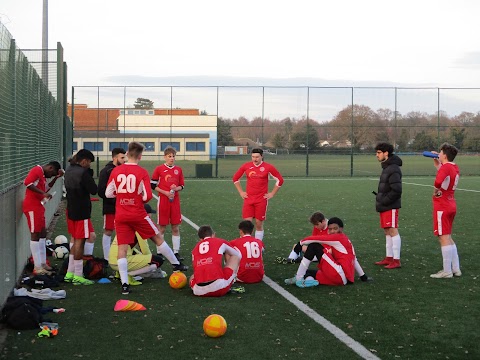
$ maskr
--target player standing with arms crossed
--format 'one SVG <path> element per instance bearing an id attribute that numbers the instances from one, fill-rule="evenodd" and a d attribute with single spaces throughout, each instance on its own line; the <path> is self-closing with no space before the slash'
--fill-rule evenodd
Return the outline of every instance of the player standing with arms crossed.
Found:
<path id="1" fill-rule="evenodd" d="M 253 218 L 255 218 L 255 237 L 260 240 L 263 240 L 264 234 L 263 224 L 266 219 L 266 215 L 269 199 L 273 198 L 282 185 L 284 181 L 283 177 L 276 168 L 272 165 L 263 161 L 263 150 L 258 148 L 254 148 L 251 154 L 252 161 L 242 165 L 233 176 L 233 182 L 240 196 L 244 201 L 242 212 L 242 216 L 244 220 L 249 220 L 253 222 Z M 269 174 L 276 180 L 274 187 L 270 193 L 268 191 Z M 243 191 L 240 180 L 244 173 L 247 179 L 246 191 Z"/>
<path id="2" fill-rule="evenodd" d="M 462 275 L 460 268 L 459 258 L 456 245 L 451 236 L 453 223 L 456 213 L 456 201 L 454 195 L 459 179 L 459 168 L 453 161 L 459 151 L 455 146 L 445 143 L 441 146 L 438 159 L 434 159 L 434 165 L 438 171 L 434 183 L 433 206 L 433 218 L 434 234 L 438 237 L 441 247 L 443 262 L 443 270 L 429 276 L 432 278 L 452 278 L 454 275 L 458 277 Z"/>
<path id="3" fill-rule="evenodd" d="M 112 240 L 112 236 L 115 226 L 114 227 L 115 209 L 115 199 L 107 198 L 105 195 L 107 184 L 111 173 L 114 168 L 125 163 L 125 155 L 126 151 L 122 148 L 114 148 L 112 151 L 112 161 L 108 162 L 100 172 L 98 183 L 98 194 L 103 200 L 103 205 L 102 210 L 104 218 L 104 225 L 102 243 L 104 258 L 107 262 L 109 258 L 110 246 Z"/>
<path id="4" fill-rule="evenodd" d="M 105 195 L 109 198 L 116 197 L 115 224 L 117 234 L 118 248 L 118 259 L 117 264 L 120 275 L 122 286 L 122 294 L 126 295 L 131 292 L 129 287 L 127 253 L 130 244 L 134 244 L 135 231 L 144 239 L 150 238 L 157 246 L 157 252 L 165 256 L 172 265 L 174 271 L 185 271 L 189 268 L 179 262 L 168 245 L 161 237 L 157 228 L 148 215 L 144 207 L 144 203 L 148 202 L 152 197 L 152 192 L 148 172 L 143 168 L 138 165 L 141 159 L 144 148 L 143 145 L 137 142 L 130 142 L 128 146 L 128 150 L 127 154 L 128 162 L 113 169 L 109 179 Z"/>
<path id="5" fill-rule="evenodd" d="M 22 209 L 27 219 L 29 229 L 31 234 L 30 241 L 30 247 L 34 263 L 34 275 L 50 275 L 51 267 L 46 264 L 46 249 L 45 245 L 46 239 L 46 231 L 45 208 L 41 201 L 51 199 L 53 195 L 47 191 L 55 184 L 58 178 L 63 176 L 64 172 L 57 161 L 53 161 L 43 166 L 37 165 L 30 170 L 24 181 L 26 188 L 25 198 L 22 203 Z M 54 177 L 48 185 L 46 182 L 46 178 Z"/>
<path id="6" fill-rule="evenodd" d="M 401 244 L 401 238 L 398 231 L 398 214 L 401 207 L 402 183 L 402 170 L 401 172 L 402 161 L 394 152 L 393 145 L 386 143 L 380 143 L 375 147 L 377 160 L 381 162 L 382 170 L 376 195 L 376 211 L 380 213 L 380 224 L 384 231 L 386 238 L 386 257 L 382 260 L 375 263 L 377 265 L 381 265 L 388 269 L 401 268 L 400 258 Z"/>
<path id="7" fill-rule="evenodd" d="M 182 169 L 174 164 L 176 155 L 176 150 L 172 147 L 167 147 L 164 151 L 164 155 L 165 163 L 155 168 L 152 177 L 152 186 L 153 190 L 158 191 L 159 197 L 157 208 L 159 231 L 163 240 L 167 224 L 171 224 L 172 232 L 172 243 L 174 254 L 179 261 L 183 260 L 179 253 L 180 247 L 180 235 L 179 226 L 181 223 L 181 218 L 180 197 L 178 192 L 184 189 L 184 178 Z"/>

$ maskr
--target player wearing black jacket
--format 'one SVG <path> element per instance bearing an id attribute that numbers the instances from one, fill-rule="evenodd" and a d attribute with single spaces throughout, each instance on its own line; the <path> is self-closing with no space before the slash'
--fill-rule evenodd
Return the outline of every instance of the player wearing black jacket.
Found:
<path id="1" fill-rule="evenodd" d="M 114 228 L 115 204 L 115 198 L 107 198 L 105 194 L 106 189 L 109 178 L 112 171 L 116 166 L 124 164 L 126 151 L 122 148 L 114 148 L 112 151 L 112 161 L 108 162 L 99 174 L 98 189 L 98 194 L 103 200 L 104 229 L 103 230 L 102 244 L 104 259 L 108 261 L 110 249 L 110 245 L 112 241 L 112 236 Z"/>

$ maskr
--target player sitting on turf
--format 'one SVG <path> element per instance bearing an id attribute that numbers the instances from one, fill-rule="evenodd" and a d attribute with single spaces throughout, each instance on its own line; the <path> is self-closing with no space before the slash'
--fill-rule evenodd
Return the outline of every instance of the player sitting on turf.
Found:
<path id="1" fill-rule="evenodd" d="M 135 236 L 135 242 L 130 245 L 126 255 L 127 263 L 128 277 L 129 285 L 141 285 L 142 283 L 133 278 L 139 276 L 146 278 L 165 278 L 167 274 L 160 267 L 164 261 L 161 256 L 156 255 L 152 255 L 146 239 L 143 239 L 136 231 Z M 112 269 L 118 272 L 118 266 L 117 262 L 118 252 L 118 245 L 117 238 L 115 237 L 110 247 L 109 254 L 109 264 Z M 145 204 L 144 207 L 148 214 L 155 213 L 149 204 Z"/>
<path id="2" fill-rule="evenodd" d="M 302 246 L 307 245 L 306 251 L 295 276 L 285 280 L 285 284 L 295 284 L 299 287 L 306 287 L 317 286 L 318 284 L 327 285 L 344 285 L 354 282 L 355 260 L 355 255 L 353 247 L 349 239 L 343 232 L 343 223 L 341 219 L 335 217 L 328 220 L 328 234 L 307 237 L 300 242 Z M 318 270 L 308 270 L 309 266 L 315 256 L 319 259 Z"/>
<path id="3" fill-rule="evenodd" d="M 244 220 L 239 223 L 238 228 L 241 237 L 230 241 L 230 245 L 239 251 L 242 256 L 239 267 L 237 277 L 237 281 L 247 283 L 257 283 L 262 281 L 264 275 L 263 252 L 264 247 L 262 241 L 253 237 L 252 235 L 254 228 L 254 224 L 249 220 Z"/>
<path id="4" fill-rule="evenodd" d="M 325 217 L 322 212 L 316 212 L 311 215 L 309 222 L 313 225 L 312 236 L 326 234 L 328 233 L 327 229 L 327 225 L 328 221 Z M 288 257 L 289 258 L 277 257 L 275 262 L 282 264 L 287 264 L 300 263 L 303 255 L 302 255 L 306 250 L 306 246 L 301 246 L 299 241 L 293 247 Z M 312 261 L 318 261 L 316 258 Z"/>
<path id="5" fill-rule="evenodd" d="M 216 238 L 212 229 L 209 225 L 204 225 L 199 228 L 198 232 L 199 240 L 192 251 L 192 264 L 194 273 L 190 279 L 190 285 L 194 295 L 205 297 L 219 297 L 227 294 L 230 290 L 235 280 L 242 255 L 239 251 L 230 246 L 228 242 L 224 239 Z M 225 267 L 222 266 L 225 259 Z"/>

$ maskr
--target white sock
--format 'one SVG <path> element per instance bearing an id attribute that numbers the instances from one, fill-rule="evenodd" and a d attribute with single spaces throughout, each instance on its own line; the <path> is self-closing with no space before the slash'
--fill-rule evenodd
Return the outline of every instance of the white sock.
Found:
<path id="1" fill-rule="evenodd" d="M 398 260 L 400 259 L 401 245 L 401 238 L 399 234 L 391 238 L 392 239 L 393 247 L 392 245 L 393 251 L 393 258 Z"/>
<path id="2" fill-rule="evenodd" d="M 312 262 L 304 257 L 303 257 L 296 274 L 297 281 L 303 279 L 305 274 L 308 269 L 308 268 L 310 264 Z"/>
<path id="3" fill-rule="evenodd" d="M 263 241 L 264 233 L 264 231 L 263 230 L 259 231 L 257 231 L 259 230 L 255 231 L 255 238 L 256 238 Z"/>
<path id="4" fill-rule="evenodd" d="M 74 273 L 75 268 L 74 265 L 74 255 L 70 253 L 69 257 L 69 261 L 68 265 L 67 272 Z"/>
<path id="5" fill-rule="evenodd" d="M 456 272 L 460 270 L 460 266 L 458 253 L 457 249 L 456 244 L 453 244 L 452 247 L 453 252 L 452 261 L 452 271 Z"/>
<path id="6" fill-rule="evenodd" d="M 386 257 L 393 257 L 393 246 L 392 237 L 390 235 L 386 235 Z"/>
<path id="7" fill-rule="evenodd" d="M 83 260 L 74 260 L 74 275 L 77 276 L 83 277 Z"/>
<path id="8" fill-rule="evenodd" d="M 102 240 L 102 244 L 103 250 L 104 259 L 108 261 L 109 257 L 110 246 L 111 242 L 111 236 L 109 235 L 103 234 Z"/>
<path id="9" fill-rule="evenodd" d="M 41 264 L 46 264 L 46 247 L 45 242 L 46 244 L 46 239 L 44 238 L 40 238 L 39 241 L 39 248 L 40 260 Z"/>
<path id="10" fill-rule="evenodd" d="M 448 246 L 443 246 L 441 247 L 443 262 L 443 271 L 451 273 L 452 271 L 452 266 L 453 250 L 453 246 L 451 245 L 446 245 Z"/>
<path id="11" fill-rule="evenodd" d="M 157 253 L 159 253 L 165 256 L 165 257 L 172 265 L 176 265 L 180 263 L 179 262 L 175 256 L 172 250 L 165 241 L 159 246 L 157 246 Z"/>
<path id="12" fill-rule="evenodd" d="M 129 271 L 128 274 L 129 275 L 133 276 L 147 273 L 155 271 L 157 268 L 157 266 L 153 264 L 151 264 L 147 266 L 137 270 Z"/>
<path id="13" fill-rule="evenodd" d="M 358 276 L 362 277 L 365 273 L 363 270 L 363 269 L 359 263 L 356 257 L 355 258 L 355 262 L 354 264 L 355 270 Z"/>
<path id="14" fill-rule="evenodd" d="M 288 257 L 288 259 L 296 260 L 299 256 L 296 252 L 292 250 Z"/>
<path id="15" fill-rule="evenodd" d="M 120 276 L 122 285 L 125 284 L 129 284 L 128 277 L 128 263 L 126 258 L 121 258 L 117 260 L 118 269 Z"/>
<path id="16" fill-rule="evenodd" d="M 92 256 L 93 254 L 94 247 L 94 243 L 91 243 L 87 241 L 86 243 L 85 241 L 84 251 L 84 255 L 87 256 Z"/>
<path id="17" fill-rule="evenodd" d="M 178 253 L 180 249 L 180 236 L 173 236 L 172 234 L 172 239 L 173 251 L 174 253 Z"/>
<path id="18" fill-rule="evenodd" d="M 39 242 L 37 241 L 30 241 L 30 247 L 34 263 L 34 267 L 38 267 L 37 268 L 41 267 L 41 262 L 39 248 Z"/>

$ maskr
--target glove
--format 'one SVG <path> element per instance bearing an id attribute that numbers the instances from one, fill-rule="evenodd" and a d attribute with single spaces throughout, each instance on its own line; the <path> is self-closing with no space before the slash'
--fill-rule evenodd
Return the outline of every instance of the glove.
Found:
<path id="1" fill-rule="evenodd" d="M 158 181 L 152 180 L 150 180 L 150 182 L 152 190 L 156 190 L 155 189 L 158 185 Z"/>

